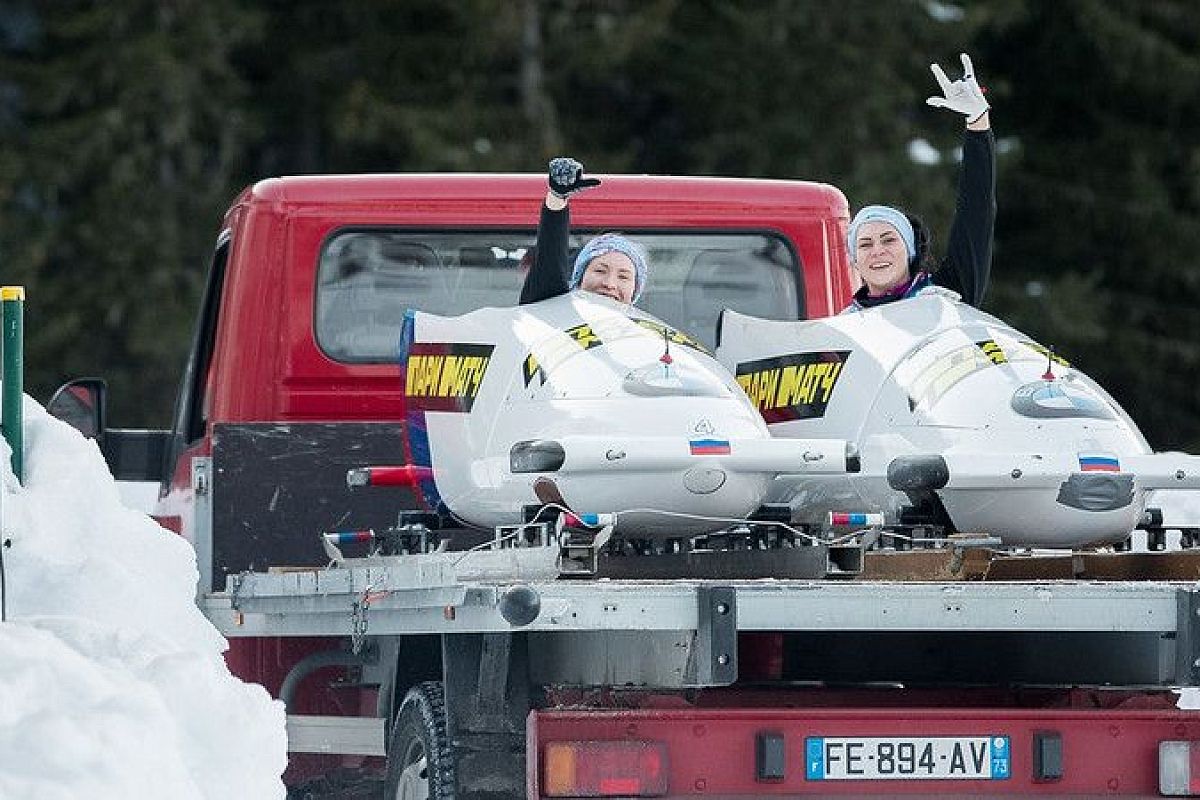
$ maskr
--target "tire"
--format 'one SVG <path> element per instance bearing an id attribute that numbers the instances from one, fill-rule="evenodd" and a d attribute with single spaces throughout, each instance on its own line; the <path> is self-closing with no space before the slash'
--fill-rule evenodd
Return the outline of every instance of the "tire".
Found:
<path id="1" fill-rule="evenodd" d="M 455 780 L 452 757 L 446 730 L 446 720 L 443 688 L 441 682 L 423 682 L 409 690 L 396 717 L 388 744 L 386 789 L 385 796 L 388 800 L 453 800 L 455 793 Z"/>

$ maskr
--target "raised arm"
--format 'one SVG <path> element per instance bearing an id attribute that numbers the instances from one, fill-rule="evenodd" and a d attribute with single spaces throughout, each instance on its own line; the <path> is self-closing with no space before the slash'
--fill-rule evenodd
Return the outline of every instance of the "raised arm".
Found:
<path id="1" fill-rule="evenodd" d="M 963 142 L 962 170 L 959 179 L 955 216 L 950 231 L 947 252 L 940 269 L 934 275 L 934 282 L 959 293 L 965 302 L 978 306 L 982 302 L 990 277 L 992 247 L 996 212 L 994 135 L 991 131 L 989 105 L 976 79 L 970 57 L 964 53 L 961 57 L 964 74 L 962 80 L 950 81 L 938 64 L 931 65 L 931 69 L 944 95 L 927 98 L 927 104 L 963 114 L 966 120 Z"/>
<path id="2" fill-rule="evenodd" d="M 534 263 L 524 282 L 518 303 L 527 304 L 562 295 L 568 291 L 571 268 L 569 261 L 569 199 L 571 195 L 601 184 L 599 179 L 583 177 L 583 165 L 574 159 L 561 157 L 549 162 L 548 190 L 540 213 Z"/>

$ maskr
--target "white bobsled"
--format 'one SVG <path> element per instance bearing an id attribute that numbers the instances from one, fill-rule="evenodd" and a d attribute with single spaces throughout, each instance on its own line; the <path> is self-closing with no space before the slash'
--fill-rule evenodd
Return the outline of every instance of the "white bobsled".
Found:
<path id="1" fill-rule="evenodd" d="M 1142 518 L 1147 490 L 1200 488 L 1200 458 L 1178 453 L 1154 454 L 1133 421 L 1097 383 L 1032 339 L 995 318 L 943 294 L 933 293 L 876 308 L 813 321 L 787 322 L 764 320 L 724 311 L 717 357 L 731 370 L 777 437 L 846 439 L 858 446 L 862 471 L 848 476 L 816 476 L 803 482 L 779 480 L 766 500 L 791 504 L 796 521 L 819 523 L 831 512 L 882 513 L 889 523 L 900 523 L 910 508 L 930 507 L 952 531 L 990 533 L 1009 545 L 1072 547 L 1123 541 Z"/>
<path id="2" fill-rule="evenodd" d="M 430 507 L 443 507 L 467 524 L 486 528 L 523 522 L 528 507 L 560 502 L 577 514 L 616 514 L 615 533 L 632 537 L 684 536 L 718 530 L 756 510 L 778 474 L 843 474 L 853 462 L 842 439 L 775 439 L 732 376 L 699 343 L 641 311 L 590 293 L 577 292 L 517 308 L 484 308 L 453 319 L 410 311 L 399 350 L 405 378 L 409 463 L 423 469 L 417 482 Z"/>

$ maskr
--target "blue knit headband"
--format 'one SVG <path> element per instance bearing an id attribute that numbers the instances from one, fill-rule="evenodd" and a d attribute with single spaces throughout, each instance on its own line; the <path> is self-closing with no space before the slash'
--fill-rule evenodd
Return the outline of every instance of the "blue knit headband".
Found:
<path id="1" fill-rule="evenodd" d="M 892 207 L 879 205 L 870 205 L 862 208 L 855 216 L 850 224 L 847 237 L 848 248 L 851 262 L 855 262 L 857 255 L 857 235 L 860 228 L 866 222 L 874 221 L 887 223 L 894 227 L 904 241 L 907 251 L 910 265 L 916 256 L 915 236 L 912 224 L 904 213 Z"/>
<path id="2" fill-rule="evenodd" d="M 648 272 L 648 257 L 642 246 L 620 234 L 614 233 L 605 233 L 593 238 L 580 250 L 575 261 L 569 285 L 572 290 L 578 288 L 589 263 L 596 258 L 610 252 L 619 252 L 629 257 L 635 267 L 635 286 L 630 303 L 636 302 L 640 296 L 645 285 Z"/>

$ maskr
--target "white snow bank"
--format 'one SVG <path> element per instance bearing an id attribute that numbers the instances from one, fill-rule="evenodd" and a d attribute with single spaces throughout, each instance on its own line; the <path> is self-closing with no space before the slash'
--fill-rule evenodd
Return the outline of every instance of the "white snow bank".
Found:
<path id="1" fill-rule="evenodd" d="M 283 707 L 261 687 L 232 677 L 221 657 L 227 643 L 195 607 L 196 565 L 191 546 L 141 513 L 126 508 L 96 445 L 25 397 L 25 485 L 18 484 L 11 470 L 8 445 L 0 441 L 0 518 L 11 547 L 4 550 L 7 621 L 0 625 L 0 797 L 96 800 L 138 798 L 283 798 L 286 792 L 280 777 L 287 763 Z"/>

